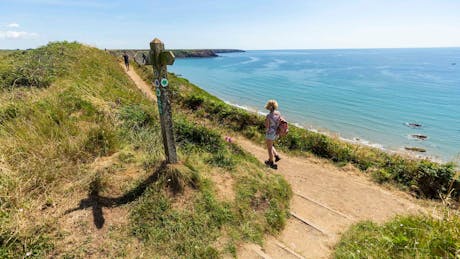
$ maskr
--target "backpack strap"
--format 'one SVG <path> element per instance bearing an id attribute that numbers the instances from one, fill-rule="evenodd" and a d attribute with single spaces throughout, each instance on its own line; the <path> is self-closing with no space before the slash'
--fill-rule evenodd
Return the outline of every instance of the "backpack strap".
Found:
<path id="1" fill-rule="evenodd" d="M 280 114 L 276 113 L 278 114 L 273 114 L 273 116 L 269 116 L 271 115 L 269 113 L 267 116 L 272 122 L 274 122 L 275 126 L 278 127 L 279 125 L 279 119 L 281 118 Z M 278 116 L 278 120 L 275 120 L 274 116 L 276 115 Z"/>

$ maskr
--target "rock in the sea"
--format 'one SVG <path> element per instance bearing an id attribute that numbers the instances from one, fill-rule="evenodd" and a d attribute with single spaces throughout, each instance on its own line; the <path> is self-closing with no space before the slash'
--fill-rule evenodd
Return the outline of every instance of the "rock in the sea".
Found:
<path id="1" fill-rule="evenodd" d="M 427 151 L 426 150 L 422 148 L 416 147 L 405 147 L 406 150 L 410 151 L 419 152 L 423 153 Z"/>
<path id="2" fill-rule="evenodd" d="M 413 128 L 420 128 L 423 126 L 421 124 L 417 123 L 406 123 L 407 126 Z"/>
<path id="3" fill-rule="evenodd" d="M 417 139 L 422 140 L 426 140 L 428 137 L 425 135 L 416 134 L 412 134 L 411 137 Z"/>

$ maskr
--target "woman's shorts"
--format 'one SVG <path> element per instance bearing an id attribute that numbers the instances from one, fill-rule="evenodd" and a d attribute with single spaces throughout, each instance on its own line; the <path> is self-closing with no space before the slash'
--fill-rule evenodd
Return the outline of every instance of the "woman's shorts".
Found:
<path id="1" fill-rule="evenodd" d="M 266 133 L 265 139 L 268 140 L 272 140 L 273 142 L 276 138 L 277 137 L 276 132 L 272 133 Z"/>

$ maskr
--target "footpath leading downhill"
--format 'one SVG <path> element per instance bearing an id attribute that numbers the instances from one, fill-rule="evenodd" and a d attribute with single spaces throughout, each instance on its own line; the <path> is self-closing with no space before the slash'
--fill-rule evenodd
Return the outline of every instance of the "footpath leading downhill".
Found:
<path id="1" fill-rule="evenodd" d="M 353 224 L 362 220 L 369 220 L 380 222 L 390 219 L 396 215 L 407 214 L 423 213 L 424 209 L 416 203 L 413 198 L 406 194 L 398 191 L 388 190 L 372 182 L 357 171 L 350 167 L 339 168 L 324 160 L 312 157 L 298 157 L 281 154 L 282 159 L 279 163 L 277 173 L 282 174 L 291 186 L 294 193 L 290 208 L 291 216 L 286 225 L 285 229 L 276 237 L 268 236 L 262 247 L 255 244 L 249 244 L 239 247 L 237 254 L 239 258 L 327 258 L 331 256 L 334 247 L 341 235 Z M 265 148 L 242 137 L 238 137 L 234 141 L 262 162 L 268 157 Z M 143 92 L 152 100 L 156 99 L 151 87 L 146 83 L 131 69 L 127 73 L 139 88 Z"/>

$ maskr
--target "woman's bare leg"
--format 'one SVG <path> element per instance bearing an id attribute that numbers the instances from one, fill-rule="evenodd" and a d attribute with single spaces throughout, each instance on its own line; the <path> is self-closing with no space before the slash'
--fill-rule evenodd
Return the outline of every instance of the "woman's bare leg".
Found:
<path id="1" fill-rule="evenodd" d="M 278 156 L 278 153 L 275 148 L 273 144 L 272 146 L 273 156 Z"/>
<path id="2" fill-rule="evenodd" d="M 274 141 L 270 140 L 267 139 L 266 141 L 267 149 L 269 156 L 269 161 L 273 162 L 274 161 L 273 158 L 274 157 L 273 152 L 273 142 Z"/>

